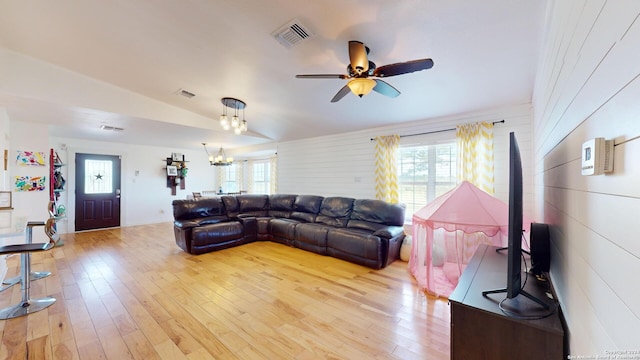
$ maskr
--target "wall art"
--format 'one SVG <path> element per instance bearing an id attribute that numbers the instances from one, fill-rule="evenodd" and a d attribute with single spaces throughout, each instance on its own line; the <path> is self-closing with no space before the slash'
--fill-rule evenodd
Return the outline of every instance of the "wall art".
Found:
<path id="1" fill-rule="evenodd" d="M 46 176 L 15 176 L 15 191 L 44 191 L 46 187 Z"/>
<path id="2" fill-rule="evenodd" d="M 45 166 L 45 152 L 40 152 L 28 151 L 18 150 L 18 154 L 16 160 L 17 164 L 23 166 Z"/>

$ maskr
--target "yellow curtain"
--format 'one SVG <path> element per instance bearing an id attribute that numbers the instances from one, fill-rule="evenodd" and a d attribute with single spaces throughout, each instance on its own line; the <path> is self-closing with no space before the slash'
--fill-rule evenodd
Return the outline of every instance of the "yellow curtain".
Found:
<path id="1" fill-rule="evenodd" d="M 376 163 L 375 172 L 376 199 L 383 200 L 392 203 L 399 203 L 399 191 L 397 170 L 398 160 L 398 152 L 400 137 L 399 135 L 391 135 L 389 136 L 380 136 L 375 138 Z"/>
<path id="2" fill-rule="evenodd" d="M 460 125 L 456 127 L 457 151 L 457 182 L 468 181 L 487 193 L 494 194 L 494 166 L 493 143 L 493 124 L 489 122 L 481 122 L 477 123 Z"/>

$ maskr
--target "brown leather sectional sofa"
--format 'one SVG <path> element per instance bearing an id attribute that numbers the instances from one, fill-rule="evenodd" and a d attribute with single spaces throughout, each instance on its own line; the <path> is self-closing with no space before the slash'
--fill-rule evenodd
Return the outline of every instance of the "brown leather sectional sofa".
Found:
<path id="1" fill-rule="evenodd" d="M 174 232 L 177 245 L 189 254 L 200 254 L 260 240 L 273 241 L 320 254 L 327 255 L 376 269 L 383 268 L 398 258 L 402 241 L 405 237 L 403 226 L 405 205 L 387 203 L 379 200 L 363 200 L 341 197 L 325 197 L 309 195 L 294 195 L 276 194 L 272 195 L 243 195 L 173 201 Z"/>

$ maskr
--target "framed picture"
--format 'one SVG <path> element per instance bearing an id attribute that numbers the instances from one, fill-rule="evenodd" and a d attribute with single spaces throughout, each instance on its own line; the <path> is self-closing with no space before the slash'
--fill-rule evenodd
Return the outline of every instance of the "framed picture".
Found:
<path id="1" fill-rule="evenodd" d="M 12 207 L 12 192 L 10 191 L 0 191 L 0 209 L 11 209 Z"/>
<path id="2" fill-rule="evenodd" d="M 173 165 L 168 165 L 166 168 L 168 177 L 169 176 L 176 176 L 178 175 L 177 166 Z"/>

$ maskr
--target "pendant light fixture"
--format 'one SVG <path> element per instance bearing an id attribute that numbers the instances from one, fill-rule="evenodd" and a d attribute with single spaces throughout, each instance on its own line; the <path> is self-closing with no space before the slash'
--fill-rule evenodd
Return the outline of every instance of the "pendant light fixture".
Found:
<path id="1" fill-rule="evenodd" d="M 233 129 L 235 134 L 239 135 L 248 130 L 248 125 L 245 119 L 245 113 L 246 103 L 243 101 L 235 98 L 227 97 L 223 97 L 221 101 L 223 105 L 223 111 L 220 117 L 220 124 L 224 130 L 228 130 Z M 228 108 L 233 110 L 233 115 L 229 121 L 229 114 L 232 114 L 227 110 Z M 242 119 L 241 121 L 238 115 L 240 110 L 242 110 Z"/>

